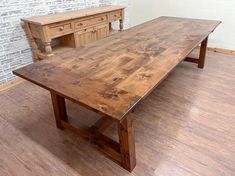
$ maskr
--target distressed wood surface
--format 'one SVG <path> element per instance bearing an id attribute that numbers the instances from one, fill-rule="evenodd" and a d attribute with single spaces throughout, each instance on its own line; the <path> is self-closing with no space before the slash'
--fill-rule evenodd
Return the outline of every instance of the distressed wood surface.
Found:
<path id="1" fill-rule="evenodd" d="M 58 13 L 49 15 L 37 16 L 28 18 L 24 18 L 21 20 L 26 21 L 32 23 L 43 25 L 51 24 L 52 23 L 56 23 L 62 21 L 70 20 L 78 18 L 80 18 L 97 14 L 102 13 L 113 11 L 126 8 L 123 6 L 119 6 L 115 5 L 115 6 L 108 5 L 106 6 L 102 6 L 90 8 L 82 9 L 80 10 L 61 13 Z"/>
<path id="2" fill-rule="evenodd" d="M 206 62 L 206 69 L 202 70 L 197 68 L 194 64 L 183 62 L 145 99 L 138 105 L 133 115 L 137 164 L 133 172 L 129 173 L 119 165 L 113 162 L 105 155 L 97 150 L 94 146 L 66 130 L 62 132 L 55 127 L 55 123 L 50 95 L 48 91 L 28 82 L 22 83 L 0 93 L 0 156 L 1 162 L 0 175 L 7 176 L 92 176 L 197 176 L 235 176 L 235 170 L 235 93 L 235 76 L 235 56 L 216 53 L 208 51 Z M 97 121 L 98 115 L 74 103 L 66 101 L 67 108 L 71 123 L 82 128 Z M 114 139 L 118 139 L 116 126 L 112 126 L 105 133 Z M 194 57 L 199 54 L 197 52 L 189 57 Z"/>
<path id="3" fill-rule="evenodd" d="M 161 17 L 120 33 L 86 46 L 81 49 L 76 49 L 44 61 L 38 62 L 20 69 L 14 71 L 15 74 L 64 97 L 89 108 L 102 114 L 113 118 L 120 121 L 138 102 L 152 91 L 173 69 L 221 23 L 218 21 L 189 19 L 169 17 Z"/>
<path id="4" fill-rule="evenodd" d="M 136 164 L 135 144 L 134 136 L 133 117 L 132 113 L 131 112 L 124 120 L 119 123 L 118 128 L 119 140 L 120 146 L 121 158 L 122 166 L 129 171 L 131 171 L 135 168 Z"/>

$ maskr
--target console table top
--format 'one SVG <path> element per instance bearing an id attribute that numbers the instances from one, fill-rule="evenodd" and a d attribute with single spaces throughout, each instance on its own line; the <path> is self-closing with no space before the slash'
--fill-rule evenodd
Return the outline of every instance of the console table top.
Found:
<path id="1" fill-rule="evenodd" d="M 83 17 L 95 15 L 99 14 L 113 11 L 123 9 L 125 8 L 125 6 L 115 5 L 108 5 L 104 6 L 101 6 L 89 8 L 73 11 L 58 13 L 48 15 L 36 16 L 28 18 L 22 18 L 22 21 L 24 21 L 36 24 L 42 25 L 46 25 L 63 21 L 71 20 L 79 18 L 83 18 Z"/>

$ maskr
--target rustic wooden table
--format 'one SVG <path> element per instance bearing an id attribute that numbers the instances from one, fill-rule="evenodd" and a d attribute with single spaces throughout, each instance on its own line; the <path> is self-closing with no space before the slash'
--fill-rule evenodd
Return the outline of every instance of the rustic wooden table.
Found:
<path id="1" fill-rule="evenodd" d="M 131 112 L 138 103 L 145 97 L 183 60 L 198 63 L 199 69 L 204 67 L 208 35 L 221 23 L 218 21 L 190 19 L 169 17 L 161 17 L 137 26 L 125 31 L 88 45 L 80 49 L 75 49 L 70 52 L 64 53 L 47 60 L 41 61 L 19 69 L 14 71 L 15 74 L 40 86 L 50 91 L 53 104 L 56 123 L 57 127 L 61 129 L 69 129 L 86 139 L 97 145 L 101 150 L 114 159 L 121 163 L 122 166 L 129 171 L 133 170 L 136 164 L 134 132 L 133 128 Z M 104 116 L 94 124 L 90 129 L 85 131 L 74 127 L 70 124 L 66 112 L 65 99 L 68 99 L 94 111 Z M 119 142 L 114 141 L 103 134 L 104 130 L 114 122 L 118 125 Z M 187 58 L 191 51 L 199 45 L 201 46 L 199 59 L 191 58 Z"/>

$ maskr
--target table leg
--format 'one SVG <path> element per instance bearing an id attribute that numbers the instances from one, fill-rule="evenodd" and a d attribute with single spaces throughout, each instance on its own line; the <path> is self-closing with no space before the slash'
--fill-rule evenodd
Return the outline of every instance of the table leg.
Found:
<path id="1" fill-rule="evenodd" d="M 93 143 L 97 145 L 99 149 L 115 160 L 121 163 L 122 167 L 123 167 L 130 172 L 135 168 L 136 164 L 135 144 L 134 135 L 133 122 L 132 117 L 132 113 L 130 113 L 120 121 L 118 121 L 118 127 L 119 143 L 108 137 L 102 134 L 114 121 L 113 119 L 107 117 L 103 117 L 94 124 L 90 129 L 84 130 L 74 127 L 68 123 L 68 119 L 67 115 L 65 102 L 65 98 L 59 95 L 52 91 L 51 90 L 51 95 L 54 112 L 57 128 L 62 129 L 68 129 L 82 137 L 84 139 L 88 140 Z"/>
<path id="2" fill-rule="evenodd" d="M 109 31 L 112 31 L 113 30 L 111 21 L 109 24 Z"/>
<path id="3" fill-rule="evenodd" d="M 31 44 L 33 55 L 34 61 L 37 61 L 39 59 L 38 55 L 40 51 L 38 48 L 37 44 L 31 32 L 30 27 L 28 22 L 25 22 L 25 27 L 27 34 L 27 35 L 29 39 L 30 44 Z"/>
<path id="4" fill-rule="evenodd" d="M 200 53 L 198 63 L 198 68 L 202 68 L 200 69 L 204 68 L 205 62 L 206 53 L 208 40 L 208 36 L 205 40 L 203 40 L 202 44 L 201 42 Z"/>
<path id="5" fill-rule="evenodd" d="M 120 31 L 122 31 L 124 27 L 123 20 L 124 19 L 120 19 L 119 21 L 119 25 Z"/>
<path id="6" fill-rule="evenodd" d="M 185 61 L 194 63 L 198 64 L 198 68 L 199 68 L 203 69 L 205 64 L 206 51 L 207 49 L 208 37 L 206 37 L 202 42 L 200 47 L 200 51 L 199 58 L 186 57 L 184 60 Z"/>
<path id="7" fill-rule="evenodd" d="M 134 168 L 136 164 L 135 146 L 134 133 L 133 124 L 132 115 L 130 112 L 119 124 L 118 126 L 119 140 L 120 145 L 121 161 L 122 166 L 126 169 L 131 172 Z"/>
<path id="8" fill-rule="evenodd" d="M 44 42 L 45 51 L 47 55 L 51 55 L 52 53 L 52 51 L 51 42 Z"/>
<path id="9" fill-rule="evenodd" d="M 52 104 L 53 104 L 54 114 L 56 122 L 57 128 L 62 129 L 63 129 L 63 124 L 62 126 L 61 120 L 62 120 L 66 122 L 68 122 L 67 113 L 66 111 L 65 100 L 64 98 L 58 95 L 53 92 L 51 92 Z"/>

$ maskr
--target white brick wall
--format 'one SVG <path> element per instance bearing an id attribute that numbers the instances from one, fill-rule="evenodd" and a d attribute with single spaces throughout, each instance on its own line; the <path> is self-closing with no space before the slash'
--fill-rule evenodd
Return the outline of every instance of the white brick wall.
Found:
<path id="1" fill-rule="evenodd" d="M 28 17 L 37 15 L 41 15 L 72 10 L 76 10 L 92 6 L 96 6 L 104 4 L 122 4 L 128 6 L 128 0 L 1 0 L 0 7 L 0 85 L 10 80 L 15 79 L 15 77 L 12 73 L 12 70 L 25 65 L 29 64 L 33 62 L 32 57 L 32 53 L 24 30 L 21 23 L 20 19 L 24 17 Z M 126 14 L 125 27 L 129 27 L 128 8 L 127 6 Z"/>

